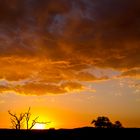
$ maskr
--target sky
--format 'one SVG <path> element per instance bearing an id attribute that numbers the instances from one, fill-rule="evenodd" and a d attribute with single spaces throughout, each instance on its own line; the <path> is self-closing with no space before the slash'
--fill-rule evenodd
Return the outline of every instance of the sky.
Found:
<path id="1" fill-rule="evenodd" d="M 39 121 L 52 121 L 45 128 L 73 128 L 86 126 L 90 126 L 91 121 L 99 116 L 108 116 L 112 122 L 118 120 L 126 127 L 140 127 L 140 39 L 140 0 L 62 0 L 0 0 L 0 128 L 11 128 L 10 118 L 8 111 L 19 113 L 27 110 L 31 107 L 32 116 L 39 116 Z"/>

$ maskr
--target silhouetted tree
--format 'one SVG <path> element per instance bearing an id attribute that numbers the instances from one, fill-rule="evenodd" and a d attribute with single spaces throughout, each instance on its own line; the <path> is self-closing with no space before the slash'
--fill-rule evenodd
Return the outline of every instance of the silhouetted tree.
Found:
<path id="1" fill-rule="evenodd" d="M 35 125 L 37 123 L 44 124 L 51 123 L 49 122 L 40 122 L 36 120 L 40 117 L 38 115 L 34 120 L 33 118 L 32 123 L 30 123 L 31 115 L 30 110 L 32 109 L 29 107 L 28 111 L 24 113 L 20 113 L 19 117 L 15 114 L 14 114 L 9 111 L 8 112 L 11 116 L 10 120 L 11 118 L 12 127 L 16 129 L 21 129 L 21 125 L 25 120 L 26 122 L 26 128 L 27 130 L 31 130 Z M 31 124 L 30 126 L 28 125 Z"/>
<path id="2" fill-rule="evenodd" d="M 111 128 L 112 127 L 112 123 L 110 121 L 108 117 L 107 117 L 101 116 L 103 117 L 98 117 L 97 120 L 94 120 L 90 123 L 93 124 L 94 124 L 96 128 Z"/>
<path id="3" fill-rule="evenodd" d="M 102 116 L 100 117 L 98 117 L 97 120 L 94 120 L 90 123 L 93 124 L 94 124 L 95 128 L 123 128 L 122 125 L 119 121 L 116 121 L 114 125 L 111 121 L 110 121 L 108 117 Z"/>
<path id="4" fill-rule="evenodd" d="M 32 127 L 36 124 L 36 120 L 40 117 L 39 116 L 35 118 L 32 122 L 31 126 L 29 128 L 29 123 L 31 115 L 30 110 L 32 108 L 29 107 L 28 111 L 25 113 L 26 125 L 27 130 L 30 129 L 34 128 Z"/>
<path id="5" fill-rule="evenodd" d="M 29 129 L 30 130 L 34 127 L 36 123 L 42 124 L 46 124 L 51 122 L 39 122 L 36 120 L 40 117 L 38 116 L 34 119 L 32 121 L 31 126 L 29 126 L 30 116 L 31 118 L 31 113 L 30 112 L 31 108 L 29 107 L 28 111 L 25 113 L 26 125 L 27 131 Z"/>
<path id="6" fill-rule="evenodd" d="M 8 112 L 11 116 L 10 120 L 11 118 L 12 127 L 15 129 L 21 129 L 21 126 L 23 122 L 24 116 L 25 118 L 25 113 L 20 113 L 19 116 L 16 114 L 14 114 L 9 111 Z"/>
<path id="7" fill-rule="evenodd" d="M 33 127 L 36 123 L 36 121 L 39 117 L 40 116 L 36 117 L 33 121 L 32 119 L 32 123 L 30 127 L 29 128 L 29 123 L 31 115 L 30 110 L 32 108 L 29 107 L 28 111 L 25 113 L 26 125 L 27 130 L 30 129 L 34 128 Z"/>
<path id="8" fill-rule="evenodd" d="M 30 130 L 34 127 L 37 122 L 36 121 L 39 117 L 40 116 L 36 117 L 33 121 L 32 119 L 32 123 L 30 127 L 29 128 Z"/>
<path id="9" fill-rule="evenodd" d="M 29 122 L 31 114 L 30 111 L 30 106 L 28 110 L 26 114 L 25 112 L 25 116 L 27 129 L 29 129 Z"/>
<path id="10" fill-rule="evenodd" d="M 121 125 L 120 121 L 115 121 L 114 126 L 114 128 L 123 128 L 122 123 Z"/>

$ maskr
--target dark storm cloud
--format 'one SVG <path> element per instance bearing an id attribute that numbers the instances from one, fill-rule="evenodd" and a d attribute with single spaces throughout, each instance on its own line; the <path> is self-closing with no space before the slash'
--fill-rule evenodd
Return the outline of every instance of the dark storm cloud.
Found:
<path id="1" fill-rule="evenodd" d="M 0 62 L 1 70 L 0 77 L 12 81 L 16 81 L 32 77 L 45 83 L 58 83 L 61 81 L 72 81 L 76 80 L 81 81 L 92 81 L 100 79 L 91 74 L 81 72 L 84 70 L 92 67 L 107 68 L 111 68 L 122 71 L 130 71 L 140 67 L 139 59 L 140 61 L 140 15 L 139 17 L 140 9 L 140 4 L 139 0 L 72 0 L 3 0 L 5 1 L 0 0 Z M 127 72 L 128 75 L 131 72 Z"/>

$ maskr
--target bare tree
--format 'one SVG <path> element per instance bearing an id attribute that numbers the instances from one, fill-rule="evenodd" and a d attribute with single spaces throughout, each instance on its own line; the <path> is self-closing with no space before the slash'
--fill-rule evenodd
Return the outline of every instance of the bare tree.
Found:
<path id="1" fill-rule="evenodd" d="M 28 111 L 24 113 L 20 113 L 19 117 L 15 114 L 14 114 L 9 111 L 8 112 L 11 116 L 10 120 L 11 118 L 12 127 L 16 129 L 20 129 L 22 124 L 24 121 L 25 119 L 26 123 L 26 128 L 27 130 L 31 130 L 35 125 L 37 123 L 42 124 L 46 124 L 51 122 L 40 122 L 36 120 L 40 117 L 38 116 L 34 119 L 33 119 L 31 124 L 30 122 L 31 118 L 31 111 L 30 113 L 31 108 L 29 107 Z M 29 125 L 30 124 L 30 127 Z"/>
<path id="2" fill-rule="evenodd" d="M 39 117 L 40 116 L 37 117 L 33 120 L 31 125 L 29 129 L 31 130 L 35 125 L 37 122 L 36 121 Z"/>
<path id="3" fill-rule="evenodd" d="M 23 122 L 24 116 L 25 118 L 25 113 L 20 113 L 20 114 L 18 117 L 17 115 L 10 112 L 10 110 L 8 112 L 11 116 L 10 120 L 11 118 L 12 127 L 15 129 L 21 129 L 21 126 Z"/>
<path id="4" fill-rule="evenodd" d="M 30 111 L 30 106 L 28 110 L 26 114 L 25 112 L 26 124 L 28 130 L 29 128 L 29 122 L 31 114 Z"/>
<path id="5" fill-rule="evenodd" d="M 29 130 L 27 129 L 32 129 L 36 123 L 36 122 L 39 117 L 40 116 L 36 117 L 33 121 L 32 119 L 32 123 L 30 127 L 29 124 L 31 116 L 31 113 L 30 112 L 31 108 L 29 107 L 28 111 L 25 113 L 26 125 L 26 129 Z"/>
<path id="6" fill-rule="evenodd" d="M 28 129 L 31 130 L 35 125 L 35 124 L 39 123 L 40 124 L 46 124 L 51 122 L 39 122 L 36 120 L 40 117 L 38 116 L 34 119 L 32 121 L 31 126 L 29 126 L 30 119 L 31 117 L 30 109 L 31 110 L 30 106 L 28 110 L 25 114 L 26 124 L 27 131 Z"/>

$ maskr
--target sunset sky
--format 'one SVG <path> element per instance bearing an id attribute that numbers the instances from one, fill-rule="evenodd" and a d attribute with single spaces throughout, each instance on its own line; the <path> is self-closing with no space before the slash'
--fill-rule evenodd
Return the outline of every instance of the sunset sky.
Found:
<path id="1" fill-rule="evenodd" d="M 7 110 L 18 113 L 27 111 L 31 106 L 32 117 L 39 116 L 39 121 L 52 121 L 45 128 L 71 128 L 89 126 L 92 120 L 99 116 L 108 116 L 112 122 L 118 120 L 126 127 L 140 127 L 140 0 L 0 0 L 0 128 L 11 128 L 10 117 Z"/>

